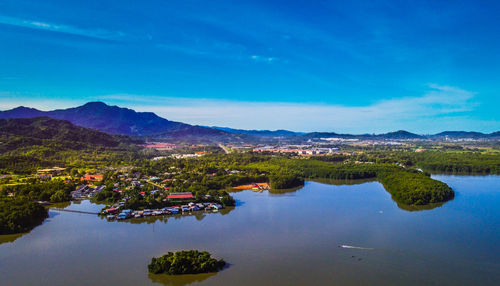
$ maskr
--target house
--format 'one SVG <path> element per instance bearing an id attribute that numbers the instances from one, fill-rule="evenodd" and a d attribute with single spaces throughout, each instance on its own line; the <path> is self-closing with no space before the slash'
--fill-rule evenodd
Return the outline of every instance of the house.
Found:
<path id="1" fill-rule="evenodd" d="M 103 185 L 101 185 L 97 187 L 96 188 L 93 192 L 94 194 L 99 193 L 105 189 L 105 186 Z"/>
<path id="2" fill-rule="evenodd" d="M 102 174 L 94 175 L 86 174 L 85 176 L 81 178 L 81 182 L 82 181 L 99 182 L 103 180 L 103 176 Z"/>
<path id="3" fill-rule="evenodd" d="M 192 193 L 188 192 L 182 192 L 178 193 L 170 193 L 167 197 L 167 199 L 172 200 L 189 200 L 194 199 L 194 197 Z"/>
<path id="4" fill-rule="evenodd" d="M 76 190 L 71 192 L 70 194 L 72 199 L 74 200 L 76 199 L 80 199 L 87 196 L 96 190 L 93 188 L 86 185 L 80 185 Z"/>

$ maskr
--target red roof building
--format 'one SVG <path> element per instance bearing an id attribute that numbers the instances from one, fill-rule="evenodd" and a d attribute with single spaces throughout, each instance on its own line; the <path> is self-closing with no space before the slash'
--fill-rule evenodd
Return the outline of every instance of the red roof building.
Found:
<path id="1" fill-rule="evenodd" d="M 103 180 L 103 176 L 102 174 L 98 175 L 90 175 L 88 174 L 81 178 L 82 181 L 87 181 L 98 182 Z"/>
<path id="2" fill-rule="evenodd" d="M 194 197 L 192 193 L 186 192 L 182 192 L 184 193 L 172 193 L 167 196 L 168 199 L 182 199 L 180 200 L 189 199 L 194 199 Z"/>

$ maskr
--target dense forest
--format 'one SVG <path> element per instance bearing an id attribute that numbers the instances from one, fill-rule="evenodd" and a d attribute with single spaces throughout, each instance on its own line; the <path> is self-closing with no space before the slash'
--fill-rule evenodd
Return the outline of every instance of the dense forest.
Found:
<path id="1" fill-rule="evenodd" d="M 461 153 L 443 152 L 435 151 L 433 152 L 424 152 L 415 155 L 415 164 L 419 167 L 430 172 L 441 173 L 475 174 L 500 174 L 500 153 L 465 152 Z"/>
<path id="2" fill-rule="evenodd" d="M 211 257 L 211 254 L 205 251 L 191 250 L 187 251 L 178 251 L 174 253 L 170 252 L 158 258 L 152 258 L 151 262 L 148 266 L 149 272 L 155 274 L 165 273 L 170 275 L 189 274 L 207 273 L 220 271 L 227 263 L 222 259 L 218 260 Z"/>
<path id="3" fill-rule="evenodd" d="M 26 184 L 21 184 L 3 187 L 0 191 L 1 195 L 5 196 L 10 193 L 14 194 L 18 197 L 23 197 L 30 200 L 43 201 L 49 201 L 54 203 L 59 202 L 64 202 L 70 200 L 70 192 L 75 190 L 76 185 L 73 183 L 66 183 L 62 180 L 42 181 L 38 181 L 34 180 Z"/>
<path id="4" fill-rule="evenodd" d="M 314 159 L 325 161 L 346 161 L 346 160 L 367 162 L 380 163 L 399 163 L 411 167 L 417 167 L 429 172 L 440 173 L 475 174 L 500 174 L 500 152 L 485 152 L 459 149 L 455 150 L 448 147 L 444 150 L 431 150 L 423 152 L 417 152 L 398 150 L 367 150 L 351 156 L 341 155 L 337 155 L 317 157 Z"/>
<path id="5" fill-rule="evenodd" d="M 36 203 L 25 198 L 0 198 L 0 235 L 25 232 L 42 223 L 44 219 L 48 217 L 48 212 L 44 207 Z"/>
<path id="6" fill-rule="evenodd" d="M 447 184 L 433 179 L 423 173 L 404 171 L 391 171 L 393 172 L 382 171 L 377 174 L 377 179 L 383 184 L 385 188 L 392 196 L 395 201 L 407 205 L 426 205 L 428 204 L 444 202 L 454 198 L 454 192 Z"/>

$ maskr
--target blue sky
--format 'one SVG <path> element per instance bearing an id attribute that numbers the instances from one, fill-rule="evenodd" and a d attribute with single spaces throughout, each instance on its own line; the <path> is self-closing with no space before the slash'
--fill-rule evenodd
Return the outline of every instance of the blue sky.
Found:
<path id="1" fill-rule="evenodd" d="M 500 84 L 500 21 L 498 16 L 500 5 L 493 1 L 220 1 L 128 1 L 11 1 L 1 0 L 0 8 L 0 110 L 22 105 L 34 107 L 44 110 L 71 107 L 95 100 L 143 111 L 152 111 L 168 119 L 203 125 L 213 125 L 252 129 L 287 129 L 299 131 L 327 131 L 361 133 L 384 132 L 404 129 L 419 133 L 431 133 L 446 130 L 474 130 L 488 132 L 500 130 Z"/>

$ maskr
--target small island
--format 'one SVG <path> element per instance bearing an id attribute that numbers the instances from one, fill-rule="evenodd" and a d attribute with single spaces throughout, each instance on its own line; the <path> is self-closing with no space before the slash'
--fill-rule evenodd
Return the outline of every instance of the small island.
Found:
<path id="1" fill-rule="evenodd" d="M 169 252 L 159 258 L 153 257 L 148 267 L 149 272 L 153 274 L 160 274 L 162 273 L 170 275 L 191 274 L 207 273 L 220 271 L 227 263 L 222 259 L 218 260 L 211 257 L 211 254 L 206 251 L 190 250 L 185 251 Z"/>

